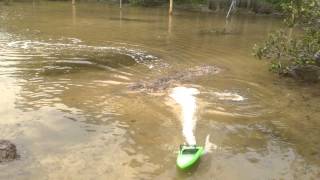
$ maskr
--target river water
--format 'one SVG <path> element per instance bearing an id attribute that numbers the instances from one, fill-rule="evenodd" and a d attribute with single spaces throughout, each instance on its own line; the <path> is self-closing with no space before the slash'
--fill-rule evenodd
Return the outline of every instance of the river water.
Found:
<path id="1" fill-rule="evenodd" d="M 12 162 L 0 164 L 0 179 L 245 179 L 318 179 L 320 175 L 320 99 L 319 86 L 303 84 L 279 77 L 269 72 L 267 63 L 256 59 L 251 55 L 253 45 L 264 40 L 267 34 L 281 26 L 281 19 L 273 17 L 248 15 L 244 16 L 236 15 L 226 22 L 223 15 L 196 12 L 176 11 L 173 17 L 167 17 L 167 8 L 150 8 L 124 7 L 121 12 L 118 7 L 105 4 L 81 3 L 73 7 L 68 3 L 35 1 L 28 3 L 13 3 L 9 5 L 0 4 L 0 139 L 9 139 L 17 145 L 20 158 Z M 210 136 L 211 151 L 203 156 L 200 163 L 189 172 L 181 172 L 176 167 L 175 162 L 179 145 L 185 142 L 182 130 L 181 110 L 175 101 L 169 96 L 175 85 L 195 89 L 200 92 L 194 97 L 197 105 L 193 130 L 198 145 L 204 145 L 206 137 Z M 209 74 L 181 79 L 173 74 L 180 72 L 188 73 L 190 69 L 209 65 L 218 68 L 220 73 Z M 154 82 L 163 77 L 168 78 L 175 76 L 166 88 L 160 83 L 153 83 L 155 92 L 137 88 L 133 91 L 130 87 L 138 82 Z"/>

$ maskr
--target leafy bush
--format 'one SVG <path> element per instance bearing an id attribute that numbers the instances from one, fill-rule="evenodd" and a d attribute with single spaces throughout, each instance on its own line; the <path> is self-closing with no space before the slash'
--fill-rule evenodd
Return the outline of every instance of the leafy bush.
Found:
<path id="1" fill-rule="evenodd" d="M 164 0 L 129 0 L 129 3 L 133 5 L 149 6 L 155 6 L 160 5 L 168 2 Z"/>
<path id="2" fill-rule="evenodd" d="M 264 58 L 271 60 L 271 70 L 275 72 L 281 73 L 287 73 L 292 68 L 298 65 L 302 66 L 311 65 L 320 65 L 316 63 L 315 55 L 320 49 L 320 5 L 318 0 L 291 0 L 288 2 L 282 2 L 281 6 L 286 16 L 285 21 L 287 28 L 278 31 L 269 35 L 268 39 L 262 46 L 255 45 L 254 49 L 255 55 L 260 59 Z M 291 33 L 294 27 L 297 31 L 297 35 L 292 35 Z"/>

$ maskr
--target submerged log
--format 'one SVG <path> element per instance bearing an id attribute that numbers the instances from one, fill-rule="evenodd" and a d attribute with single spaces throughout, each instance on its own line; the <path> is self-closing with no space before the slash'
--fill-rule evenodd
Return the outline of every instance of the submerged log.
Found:
<path id="1" fill-rule="evenodd" d="M 11 161 L 17 158 L 17 153 L 16 146 L 14 144 L 7 140 L 0 140 L 0 162 L 1 162 Z"/>

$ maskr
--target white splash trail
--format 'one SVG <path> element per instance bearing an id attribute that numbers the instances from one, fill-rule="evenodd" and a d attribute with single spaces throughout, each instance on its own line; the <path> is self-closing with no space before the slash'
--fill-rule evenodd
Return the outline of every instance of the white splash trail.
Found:
<path id="1" fill-rule="evenodd" d="M 175 87 L 172 91 L 170 95 L 170 97 L 174 99 L 181 107 L 182 115 L 183 130 L 183 134 L 186 139 L 187 144 L 192 145 L 196 145 L 196 139 L 194 135 L 194 128 L 196 124 L 196 119 L 195 114 L 197 107 L 195 94 L 196 95 L 200 93 L 197 89 L 193 88 L 179 87 Z"/>

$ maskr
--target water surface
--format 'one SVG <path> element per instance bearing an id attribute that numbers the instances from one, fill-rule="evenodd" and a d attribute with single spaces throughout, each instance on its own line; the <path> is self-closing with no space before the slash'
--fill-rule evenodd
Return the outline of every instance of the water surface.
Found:
<path id="1" fill-rule="evenodd" d="M 268 66 L 266 62 L 256 60 L 251 54 L 252 46 L 265 38 L 266 34 L 280 27 L 281 21 L 277 18 L 262 16 L 237 16 L 226 22 L 223 15 L 178 11 L 171 17 L 167 17 L 167 9 L 153 8 L 124 7 L 121 12 L 118 7 L 104 4 L 90 4 L 82 3 L 72 7 L 69 3 L 47 2 L 13 3 L 8 6 L 0 4 L 0 91 L 2 96 L 0 103 L 0 138 L 10 140 L 17 144 L 20 156 L 19 160 L 0 165 L 0 179 L 245 179 L 316 179 L 320 177 L 320 120 L 320 95 L 318 85 L 306 86 L 285 79 L 281 79 L 268 71 Z M 183 134 L 179 106 L 169 97 L 171 89 L 176 85 L 198 89 L 195 134 L 198 145 L 204 145 L 206 137 L 210 134 L 210 142 L 216 145 L 212 152 L 204 156 L 198 166 L 190 172 L 180 172 L 175 165 L 176 153 L 180 144 L 185 142 Z M 217 74 L 206 75 L 186 80 L 176 79 L 175 84 L 156 93 L 141 91 L 131 91 L 128 87 L 138 82 L 147 82 L 204 65 L 215 66 L 222 70 Z"/>

